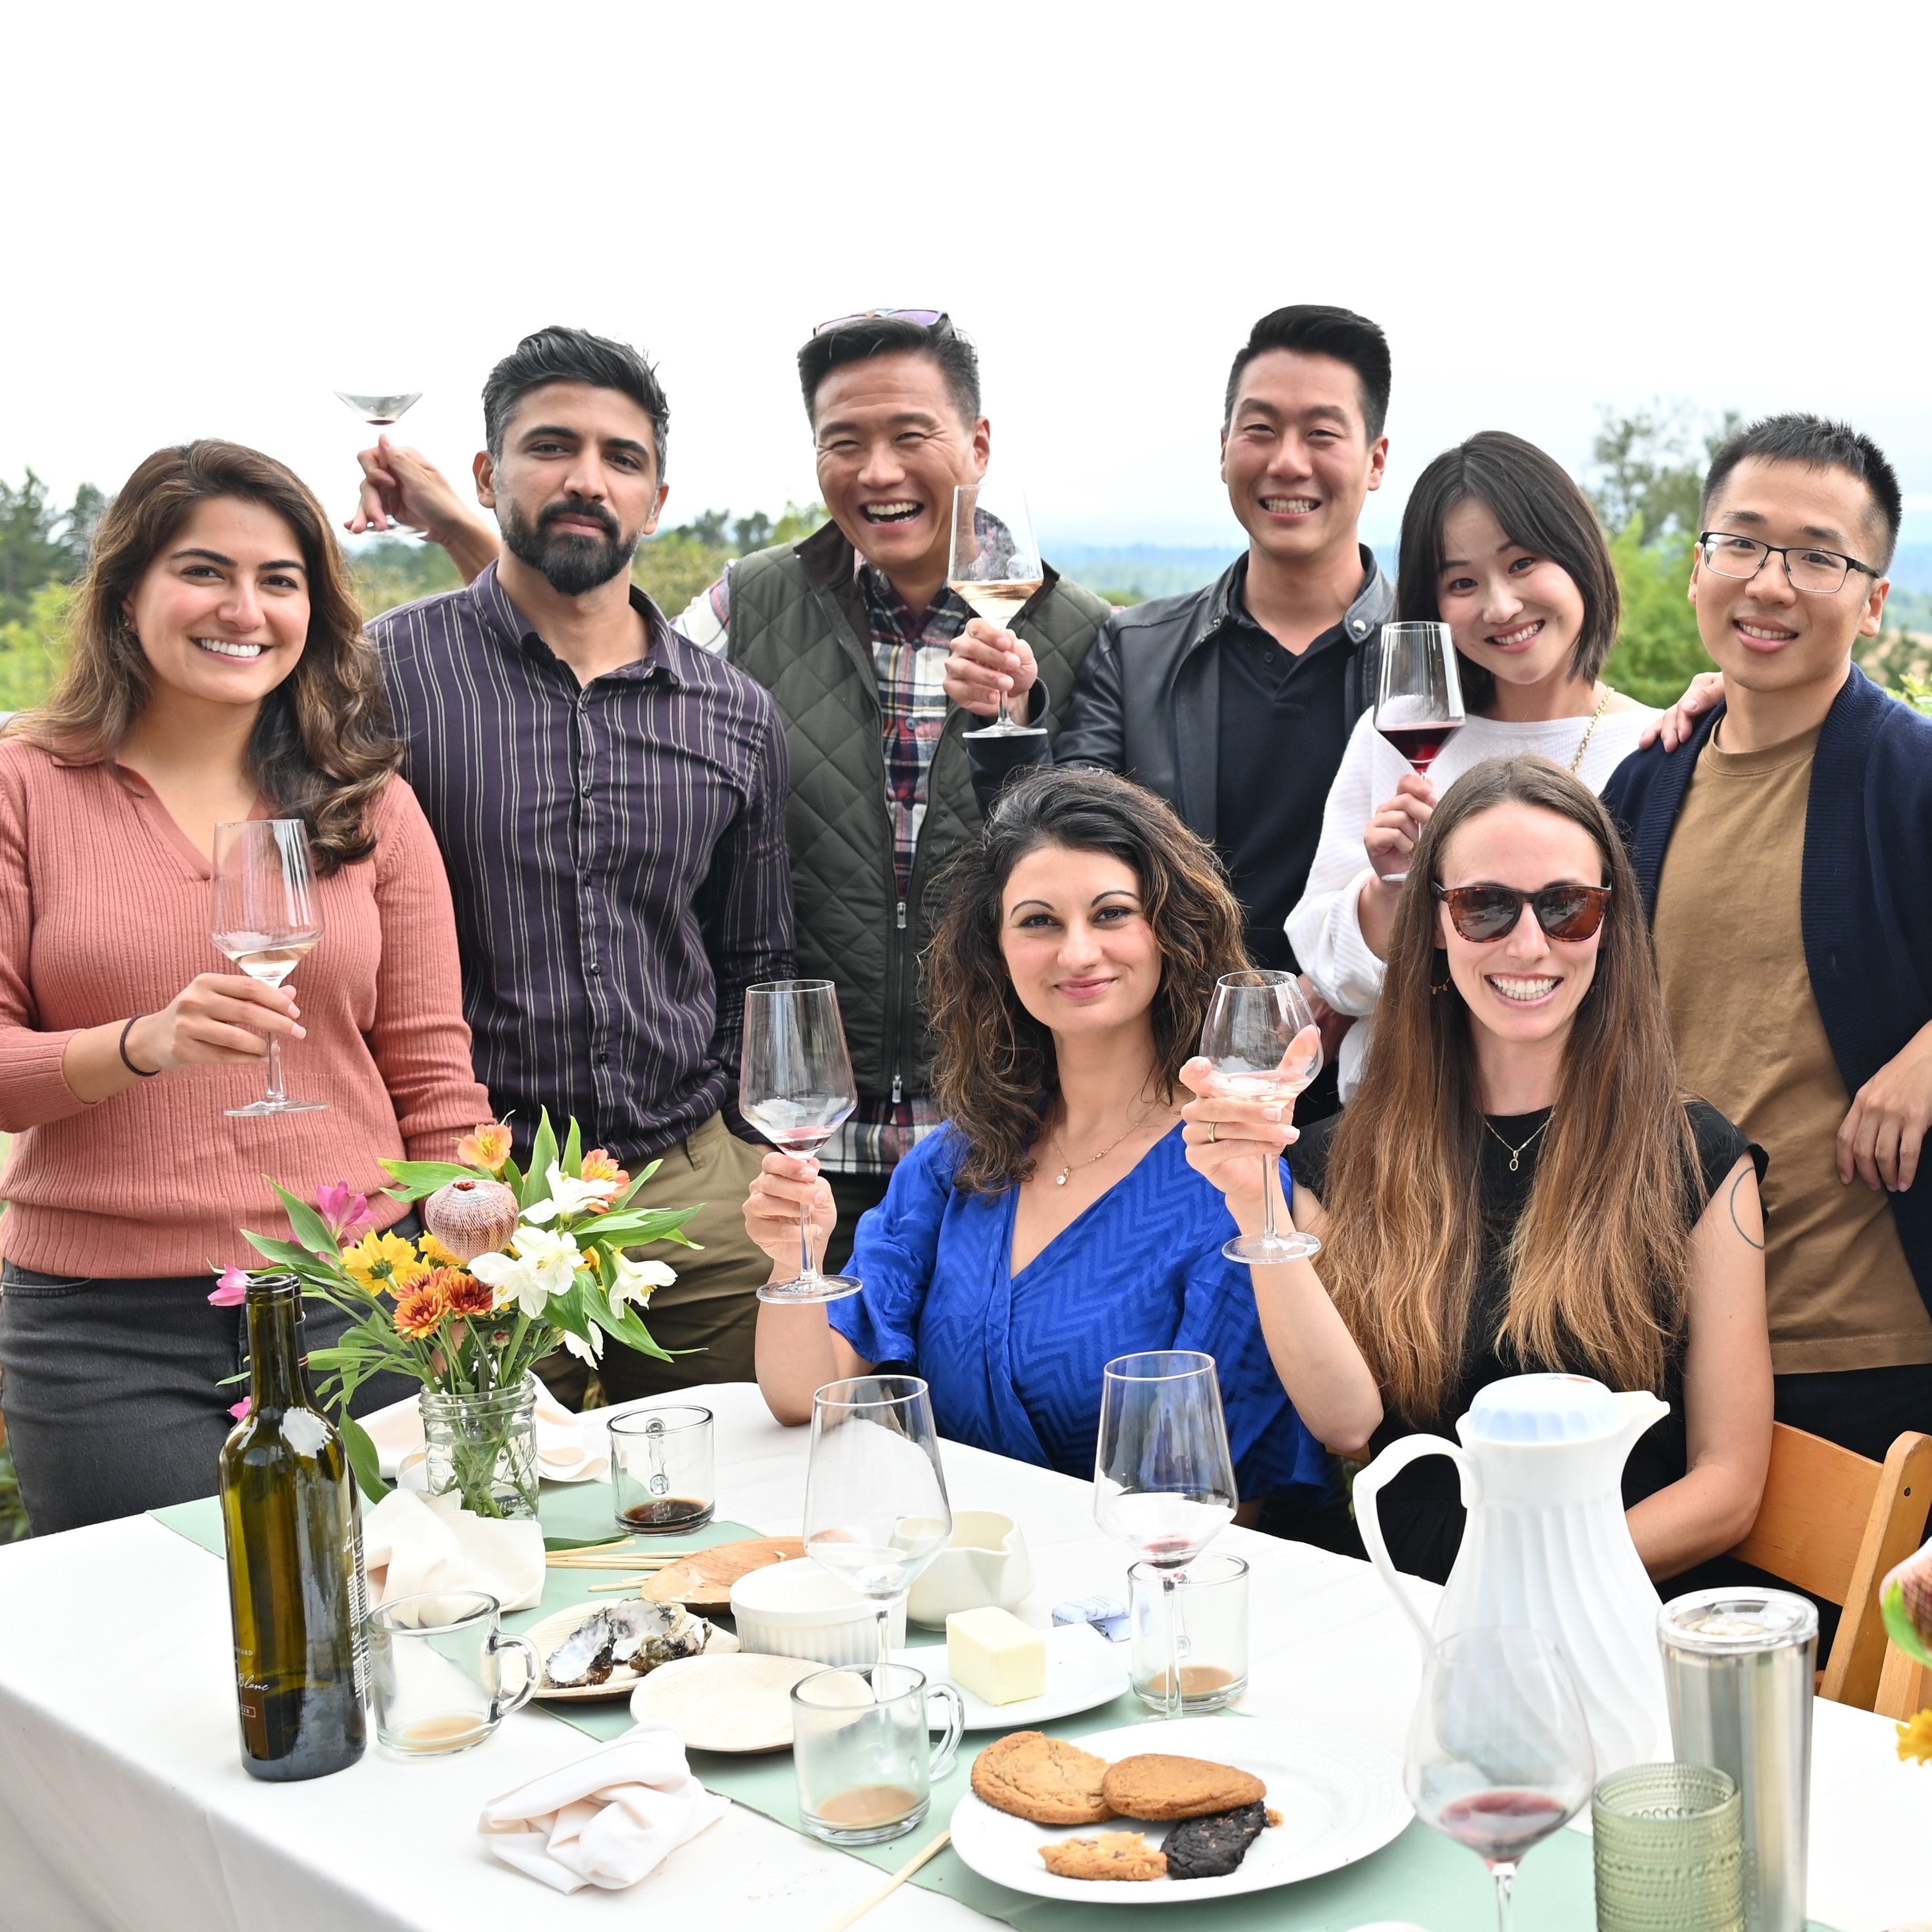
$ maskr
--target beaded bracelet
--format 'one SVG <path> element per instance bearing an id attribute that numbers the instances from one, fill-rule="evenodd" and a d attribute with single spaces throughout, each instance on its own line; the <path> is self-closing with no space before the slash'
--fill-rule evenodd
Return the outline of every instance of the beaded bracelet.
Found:
<path id="1" fill-rule="evenodd" d="M 128 1039 L 134 1024 L 146 1015 L 137 1014 L 126 1022 L 119 1036 L 118 1051 L 124 1065 L 132 1072 L 142 1078 L 155 1077 L 161 1070 L 145 1070 L 136 1066 L 130 1058 L 128 1050 Z"/>

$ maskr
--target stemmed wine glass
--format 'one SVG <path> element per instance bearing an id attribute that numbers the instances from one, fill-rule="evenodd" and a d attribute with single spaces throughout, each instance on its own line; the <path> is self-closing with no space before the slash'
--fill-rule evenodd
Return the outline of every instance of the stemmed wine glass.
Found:
<path id="1" fill-rule="evenodd" d="M 740 1112 L 784 1152 L 803 1156 L 815 1155 L 856 1107 L 856 1090 L 833 982 L 823 980 L 797 980 L 754 984 L 746 991 L 740 1069 Z M 855 1277 L 824 1275 L 815 1262 L 808 1198 L 800 1204 L 801 1270 L 788 1283 L 763 1285 L 757 1293 L 764 1301 L 800 1304 L 826 1302 L 858 1292 L 862 1284 Z"/>
<path id="2" fill-rule="evenodd" d="M 1425 776 L 1448 741 L 1466 721 L 1455 648 L 1449 626 L 1437 622 L 1404 622 L 1382 626 L 1375 728 L 1418 772 Z M 1400 884 L 1406 874 L 1384 874 L 1384 884 Z"/>
<path id="3" fill-rule="evenodd" d="M 947 576 L 948 586 L 968 603 L 977 616 L 1000 628 L 1007 628 L 1027 602 L 1040 590 L 1045 578 L 1043 566 L 1024 492 L 1001 480 L 982 480 L 956 487 L 953 500 L 952 535 Z M 1005 692 L 1000 692 L 998 717 L 993 723 L 962 734 L 969 739 L 1045 735 L 1044 728 L 1017 722 L 1010 715 Z"/>
<path id="4" fill-rule="evenodd" d="M 379 430 L 393 426 L 422 397 L 422 391 L 376 391 L 366 392 L 337 389 L 333 392 L 346 406 Z"/>
<path id="5" fill-rule="evenodd" d="M 298 819 L 254 819 L 217 824 L 213 846 L 211 936 L 216 948 L 250 976 L 278 987 L 324 936 L 324 918 L 314 891 L 306 825 Z M 279 1037 L 269 1033 L 266 1097 L 248 1105 L 226 1109 L 230 1116 L 244 1117 L 326 1110 L 328 1103 L 290 1099 L 284 1090 Z"/>
<path id="6" fill-rule="evenodd" d="M 1221 1091 L 1239 1098 L 1286 1100 L 1297 1096 L 1313 1081 L 1324 1063 L 1319 1031 L 1296 975 L 1256 969 L 1220 977 L 1203 1029 L 1199 1051 L 1214 1067 Z M 1322 1245 L 1315 1236 L 1292 1228 L 1285 1235 L 1277 1231 L 1275 1202 L 1280 1188 L 1276 1155 L 1263 1157 L 1264 1232 L 1258 1236 L 1240 1236 L 1226 1243 L 1222 1252 L 1231 1259 L 1256 1265 L 1279 1264 L 1312 1256 Z"/>
<path id="7" fill-rule="evenodd" d="M 832 1382 L 814 1393 L 803 1524 L 806 1554 L 871 1600 L 878 1622 L 880 1662 L 889 1660 L 891 1609 L 951 1537 L 953 1520 L 938 1454 L 938 1439 L 927 1382 L 914 1376 L 867 1375 Z"/>
<path id="8" fill-rule="evenodd" d="M 1408 1742 L 1404 1778 L 1410 1800 L 1424 1823 L 1478 1852 L 1496 1879 L 1499 1932 L 1510 1932 L 1514 1882 L 1521 1856 L 1574 1816 L 1591 1796 L 1594 1756 L 1576 1682 L 1561 1652 L 1546 1636 L 1525 1628 L 1476 1627 L 1447 1636 L 1431 1651 Z"/>
<path id="9" fill-rule="evenodd" d="M 1186 1581 L 1184 1570 L 1234 1515 L 1238 1495 L 1214 1358 L 1197 1351 L 1152 1351 L 1118 1357 L 1105 1366 L 1096 1460 L 1094 1514 L 1096 1523 L 1160 1574 L 1168 1645 L 1165 1716 L 1176 1718 L 1184 1712 L 1177 1592 Z"/>

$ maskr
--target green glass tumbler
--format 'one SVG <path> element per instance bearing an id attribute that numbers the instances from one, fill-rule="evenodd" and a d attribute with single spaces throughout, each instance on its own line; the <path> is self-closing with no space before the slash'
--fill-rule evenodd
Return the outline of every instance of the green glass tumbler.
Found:
<path id="1" fill-rule="evenodd" d="M 1744 1925 L 1742 1813 L 1738 1786 L 1726 1773 L 1683 1762 L 1633 1766 L 1606 1777 L 1597 1786 L 1592 1807 L 1598 1932 L 1742 1932 Z"/>

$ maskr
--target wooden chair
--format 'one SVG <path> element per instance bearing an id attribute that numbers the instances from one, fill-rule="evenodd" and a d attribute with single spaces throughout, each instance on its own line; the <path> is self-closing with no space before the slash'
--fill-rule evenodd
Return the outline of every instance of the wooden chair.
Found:
<path id="1" fill-rule="evenodd" d="M 1882 1466 L 1833 1443 L 1786 1425 L 1776 1424 L 1761 1510 L 1750 1534 L 1729 1554 L 1844 1608 L 1841 1619 L 1822 1676 L 1819 1693 L 1831 1700 L 1903 1719 L 1924 1706 L 1928 1700 L 1925 1671 L 1888 1643 L 1880 1607 L 1879 1588 L 1886 1574 L 1920 1545 L 1932 1504 L 1932 1435 L 1906 1432 L 1896 1438 Z"/>

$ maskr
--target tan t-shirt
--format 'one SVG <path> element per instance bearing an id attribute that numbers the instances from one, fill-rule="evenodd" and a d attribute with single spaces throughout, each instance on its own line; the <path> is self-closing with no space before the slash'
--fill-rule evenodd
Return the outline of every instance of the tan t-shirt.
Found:
<path id="1" fill-rule="evenodd" d="M 1932 1362 L 1932 1322 L 1906 1262 L 1886 1194 L 1838 1180 L 1835 1139 L 1850 1102 L 1814 1000 L 1802 948 L 1801 892 L 1804 831 L 1817 730 L 1760 752 L 1726 754 L 1712 741 L 1702 753 L 1664 860 L 1653 928 L 1666 1009 L 1686 1086 L 1720 1108 L 1768 1152 L 1767 1280 L 1774 1369 L 1778 1373 L 1824 1372 Z"/>

